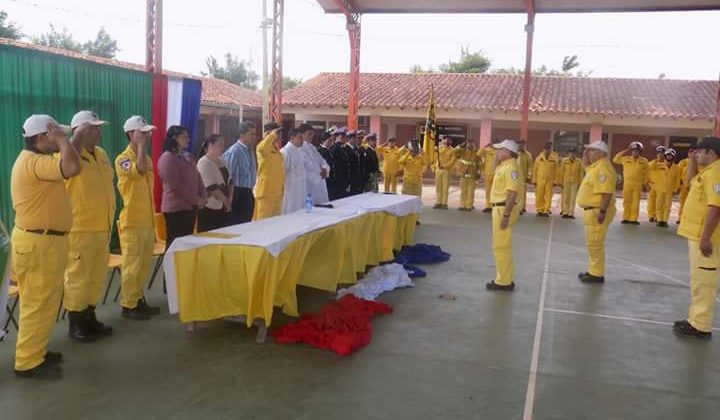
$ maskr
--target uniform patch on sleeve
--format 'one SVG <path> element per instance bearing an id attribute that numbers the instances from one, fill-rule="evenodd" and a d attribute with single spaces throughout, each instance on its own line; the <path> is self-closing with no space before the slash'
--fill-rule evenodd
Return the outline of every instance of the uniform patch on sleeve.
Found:
<path id="1" fill-rule="evenodd" d="M 513 180 L 517 180 L 519 179 L 519 175 L 518 171 L 512 171 L 511 173 L 511 177 Z"/>
<path id="2" fill-rule="evenodd" d="M 122 159 L 119 164 L 122 169 L 126 171 L 129 171 L 131 166 L 131 160 L 129 159 Z"/>
<path id="3" fill-rule="evenodd" d="M 714 190 L 717 195 L 720 195 L 720 183 L 716 183 L 715 185 L 714 183 Z"/>
<path id="4" fill-rule="evenodd" d="M 600 174 L 599 177 L 599 181 L 600 183 L 604 183 L 607 179 L 607 175 L 605 174 Z"/>

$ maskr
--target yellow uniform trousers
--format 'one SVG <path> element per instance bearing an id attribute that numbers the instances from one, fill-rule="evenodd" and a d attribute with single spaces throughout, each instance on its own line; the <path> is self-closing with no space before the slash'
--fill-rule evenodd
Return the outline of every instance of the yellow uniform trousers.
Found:
<path id="1" fill-rule="evenodd" d="M 402 194 L 415 196 L 422 197 L 422 181 L 419 179 L 410 179 L 406 177 L 403 180 L 402 190 Z"/>
<path id="2" fill-rule="evenodd" d="M 12 267 L 19 290 L 20 307 L 19 326 L 16 348 L 15 370 L 29 370 L 41 364 L 47 351 L 47 345 L 54 326 L 63 291 L 63 278 L 66 268 L 68 256 L 68 238 L 64 236 L 43 235 L 30 233 L 14 228 L 11 239 L 12 247 Z"/>
<path id="3" fill-rule="evenodd" d="M 594 276 L 600 277 L 604 276 L 605 270 L 605 240 L 609 224 L 614 218 L 616 210 L 613 204 L 608 209 L 604 222 L 600 225 L 597 220 L 600 209 L 584 210 L 583 219 L 584 220 L 586 245 L 589 260 L 587 273 Z"/>
<path id="4" fill-rule="evenodd" d="M 682 219 L 682 214 L 684 205 L 689 193 L 689 188 L 683 186 L 680 190 L 680 195 L 679 200 L 680 198 L 679 209 L 678 220 Z"/>
<path id="5" fill-rule="evenodd" d="M 493 172 L 488 174 L 484 174 L 484 178 L 485 198 L 484 208 L 491 208 L 490 203 L 491 205 L 491 193 L 493 182 L 494 176 Z M 473 192 L 473 199 L 474 197 L 474 190 Z"/>
<path id="6" fill-rule="evenodd" d="M 642 184 L 625 182 L 623 186 L 623 220 L 633 221 L 633 222 L 638 220 L 640 203 L 642 188 Z"/>
<path id="7" fill-rule="evenodd" d="M 474 208 L 475 193 L 476 185 L 476 179 L 467 177 L 462 177 L 460 184 L 461 189 L 460 200 L 460 208 L 465 208 L 470 209 Z"/>
<path id="8" fill-rule="evenodd" d="M 435 173 L 436 191 L 436 204 L 440 204 L 447 205 L 449 192 L 450 180 L 450 171 L 446 169 L 437 169 Z"/>
<path id="9" fill-rule="evenodd" d="M 153 251 L 155 240 L 155 231 L 151 228 L 135 228 L 128 227 L 120 229 L 120 243 L 123 259 L 121 267 L 121 298 L 120 303 L 122 307 L 130 309 L 135 308 L 138 302 L 144 295 L 143 290 L 145 283 L 150 275 L 153 257 Z"/>
<path id="10" fill-rule="evenodd" d="M 668 222 L 671 208 L 673 192 L 664 192 L 656 191 L 655 208 L 656 221 L 660 222 Z"/>
<path id="11" fill-rule="evenodd" d="M 656 219 L 656 197 L 657 193 L 655 189 L 651 188 L 648 194 L 647 207 L 647 211 L 649 219 Z"/>
<path id="12" fill-rule="evenodd" d="M 387 193 L 393 193 L 393 194 L 397 192 L 397 179 L 398 175 L 396 171 L 391 173 L 386 172 L 384 175 L 384 192 Z"/>
<path id="13" fill-rule="evenodd" d="M 522 190 L 518 192 L 517 199 L 517 205 L 520 211 L 525 210 L 526 206 L 527 185 L 524 181 L 522 184 Z"/>
<path id="14" fill-rule="evenodd" d="M 282 195 L 277 196 L 272 196 L 256 197 L 255 206 L 255 214 L 253 220 L 260 220 L 280 215 L 282 207 Z"/>
<path id="15" fill-rule="evenodd" d="M 562 199 L 561 214 L 568 215 L 573 215 L 574 211 L 579 184 L 575 183 L 564 183 L 562 190 Z"/>
<path id="16" fill-rule="evenodd" d="M 512 213 L 506 229 L 500 229 L 505 207 L 500 206 L 492 208 L 492 221 L 493 225 L 492 238 L 492 245 L 496 268 L 496 274 L 495 283 L 499 285 L 508 285 L 513 283 L 513 266 L 512 243 L 512 229 L 518 218 L 519 211 L 518 206 L 515 206 Z"/>
<path id="17" fill-rule="evenodd" d="M 108 268 L 110 232 L 71 232 L 69 236 L 69 257 L 65 277 L 63 302 L 66 310 L 79 312 L 97 304 L 102 297 L 104 282 L 106 278 Z"/>
<path id="18" fill-rule="evenodd" d="M 712 254 L 709 258 L 702 255 L 698 241 L 688 240 L 689 251 L 691 300 L 688 317 L 688 322 L 695 328 L 701 331 L 707 332 L 711 332 L 713 325 L 714 312 L 718 285 L 718 269 L 720 269 L 720 245 L 714 245 Z"/>
<path id="19" fill-rule="evenodd" d="M 542 180 L 536 181 L 536 188 L 535 192 L 536 202 L 536 211 L 540 213 L 549 213 L 552 204 L 553 188 L 553 181 L 548 179 L 549 180 Z"/>

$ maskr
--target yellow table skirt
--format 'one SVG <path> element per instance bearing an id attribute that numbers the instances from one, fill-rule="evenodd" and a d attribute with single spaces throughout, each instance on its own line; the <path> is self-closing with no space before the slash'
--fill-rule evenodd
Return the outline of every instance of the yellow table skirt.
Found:
<path id="1" fill-rule="evenodd" d="M 248 326 L 255 319 L 263 319 L 268 327 L 271 322 L 274 306 L 281 306 L 284 314 L 297 317 L 296 284 L 333 292 L 339 284 L 356 284 L 358 273 L 364 272 L 365 268 L 394 258 L 392 253 L 413 240 L 418 214 L 399 217 L 383 212 L 375 212 L 323 229 L 306 234 L 296 239 L 275 258 L 262 247 L 239 245 L 212 245 L 175 253 L 175 262 L 180 321 L 185 322 L 204 321 L 237 315 L 246 315 Z"/>

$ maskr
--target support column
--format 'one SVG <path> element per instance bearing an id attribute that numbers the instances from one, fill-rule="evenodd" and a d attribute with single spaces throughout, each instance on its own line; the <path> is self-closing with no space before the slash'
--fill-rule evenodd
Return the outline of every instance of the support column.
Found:
<path id="1" fill-rule="evenodd" d="M 534 0 L 526 0 L 527 22 L 525 29 L 527 34 L 526 45 L 526 57 L 524 77 L 521 116 L 520 140 L 527 140 L 528 134 L 529 107 L 530 103 L 531 76 L 532 66 L 532 58 L 535 11 L 535 7 Z"/>
<path id="2" fill-rule="evenodd" d="M 590 129 L 590 137 L 589 141 L 592 143 L 593 142 L 602 140 L 603 128 L 601 123 L 592 123 Z"/>
<path id="3" fill-rule="evenodd" d="M 350 52 L 351 56 L 349 78 L 348 114 L 347 125 L 349 129 L 354 130 L 358 129 L 359 88 L 360 90 L 360 62 L 361 40 L 361 32 L 360 15 L 349 13 L 347 16 L 347 28 L 350 44 Z"/>
<path id="4" fill-rule="evenodd" d="M 211 132 L 214 133 L 220 133 L 220 119 L 219 115 L 215 114 L 211 114 L 212 122 Z M 228 141 L 230 140 L 229 138 Z"/>
<path id="5" fill-rule="evenodd" d="M 382 119 L 380 115 L 372 115 L 370 118 L 370 126 L 369 128 L 370 132 L 374 132 L 375 133 L 379 136 L 381 136 L 382 126 Z"/>
<path id="6" fill-rule="evenodd" d="M 282 125 L 282 86 L 283 82 L 282 67 L 283 25 L 284 17 L 284 0 L 273 0 L 272 35 L 272 79 L 269 110 L 273 121 Z"/>
<path id="7" fill-rule="evenodd" d="M 387 137 L 389 138 L 398 136 L 397 135 L 397 124 L 395 123 L 388 123 L 388 130 Z M 388 139 L 384 139 L 382 140 L 386 140 Z"/>
<path id="8" fill-rule="evenodd" d="M 163 0 L 147 0 L 146 5 L 146 62 L 145 71 L 156 74 L 162 74 L 162 18 Z"/>
<path id="9" fill-rule="evenodd" d="M 481 121 L 479 145 L 480 149 L 481 148 L 488 144 L 492 143 L 492 119 L 486 118 Z"/>
<path id="10" fill-rule="evenodd" d="M 714 136 L 720 138 L 720 82 L 719 80 L 718 87 L 718 92 L 716 102 L 716 113 L 715 117 Z"/>

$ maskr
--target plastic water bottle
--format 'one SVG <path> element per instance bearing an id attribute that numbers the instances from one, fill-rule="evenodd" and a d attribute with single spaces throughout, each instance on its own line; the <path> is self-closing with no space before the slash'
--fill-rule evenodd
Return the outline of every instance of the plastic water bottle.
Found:
<path id="1" fill-rule="evenodd" d="M 311 213 L 313 208 L 313 203 L 312 199 L 311 194 L 307 194 L 305 201 L 305 212 L 307 213 Z"/>

